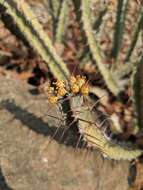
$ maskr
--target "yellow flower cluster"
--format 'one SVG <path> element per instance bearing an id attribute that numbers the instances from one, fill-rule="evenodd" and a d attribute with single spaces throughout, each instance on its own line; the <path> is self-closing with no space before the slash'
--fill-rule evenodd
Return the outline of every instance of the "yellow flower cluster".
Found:
<path id="1" fill-rule="evenodd" d="M 78 76 L 73 77 L 75 76 L 71 76 L 69 83 L 70 85 L 71 92 L 74 94 L 81 93 L 83 95 L 87 95 L 89 92 L 89 87 L 86 80 L 86 77 L 84 76 L 76 75 Z"/>
<path id="2" fill-rule="evenodd" d="M 54 87 L 49 86 L 46 91 L 46 93 L 48 97 L 48 99 L 51 104 L 55 104 L 57 103 L 59 98 L 64 97 L 64 96 L 69 94 L 74 95 L 80 94 L 81 95 L 88 95 L 89 91 L 89 87 L 87 82 L 86 77 L 78 75 L 76 76 L 71 76 L 69 80 L 67 81 L 68 80 L 62 81 L 64 80 L 58 80 L 55 82 L 53 82 L 53 85 Z"/>

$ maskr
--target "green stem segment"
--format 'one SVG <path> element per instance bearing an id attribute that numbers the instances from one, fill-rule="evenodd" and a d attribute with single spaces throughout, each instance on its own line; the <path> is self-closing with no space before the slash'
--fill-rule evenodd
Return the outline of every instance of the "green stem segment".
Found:
<path id="1" fill-rule="evenodd" d="M 65 31 L 65 30 L 67 23 L 68 14 L 69 6 L 68 0 L 64 0 L 62 3 L 62 7 L 61 8 L 59 17 L 56 31 L 56 42 L 61 43 L 62 43 Z"/>
<path id="2" fill-rule="evenodd" d="M 0 0 L 0 4 L 6 8 L 7 9 L 7 13 L 12 17 L 21 31 L 25 36 L 34 49 L 36 49 L 43 59 L 47 64 L 54 76 L 58 79 L 64 79 L 68 78 L 69 74 L 69 72 L 65 64 L 58 54 L 57 53 L 50 39 L 44 31 L 41 24 L 39 23 L 31 9 L 25 1 L 21 0 L 22 1 L 16 0 Z"/>
<path id="3" fill-rule="evenodd" d="M 140 150 L 139 148 L 132 146 L 134 147 L 127 148 L 125 145 L 125 144 L 121 146 L 120 144 L 113 143 L 112 141 L 105 138 L 101 130 L 97 127 L 96 119 L 96 113 L 94 112 L 89 111 L 89 108 L 86 106 L 85 105 L 82 98 L 84 98 L 79 96 L 75 97 L 71 100 L 71 107 L 73 111 L 77 110 L 79 114 L 78 115 L 79 123 L 78 121 L 79 130 L 83 136 L 84 140 L 86 141 L 88 146 L 91 147 L 95 148 L 100 150 L 103 154 L 111 159 L 118 160 L 131 160 L 136 158 L 142 155 L 143 154 L 143 150 Z M 128 140 L 126 143 L 128 144 Z M 77 107 L 78 104 L 78 109 Z"/>
<path id="4" fill-rule="evenodd" d="M 110 71 L 106 66 L 105 64 L 105 60 L 103 54 L 103 53 L 99 47 L 95 38 L 92 28 L 90 10 L 90 1 L 88 0 L 83 0 L 82 2 L 81 0 L 82 10 L 82 19 L 83 25 L 86 35 L 88 43 L 90 49 L 94 60 L 95 60 L 99 70 L 101 73 L 107 86 L 112 93 L 117 96 L 120 92 L 122 89 L 118 85 L 115 79 L 112 75 Z"/>
<path id="5" fill-rule="evenodd" d="M 133 86 L 134 98 L 133 96 L 134 103 L 136 114 L 136 119 L 137 117 L 136 121 L 138 130 L 138 132 L 143 132 L 143 55 L 141 59 L 136 66 L 133 77 Z"/>
<path id="6" fill-rule="evenodd" d="M 119 55 L 120 50 L 122 45 L 123 37 L 125 23 L 125 19 L 127 12 L 128 0 L 118 0 L 117 14 L 116 18 L 115 29 L 114 38 L 114 42 L 112 52 L 112 56 L 116 61 L 114 65 L 114 67 L 117 67 L 119 63 L 118 61 Z"/>
<path id="7" fill-rule="evenodd" d="M 132 53 L 134 50 L 136 46 L 136 44 L 140 35 L 141 28 L 143 25 L 143 5 L 140 9 L 140 10 L 137 23 L 134 30 L 132 38 L 131 44 L 128 51 L 125 61 L 126 62 L 130 61 L 130 60 Z"/>

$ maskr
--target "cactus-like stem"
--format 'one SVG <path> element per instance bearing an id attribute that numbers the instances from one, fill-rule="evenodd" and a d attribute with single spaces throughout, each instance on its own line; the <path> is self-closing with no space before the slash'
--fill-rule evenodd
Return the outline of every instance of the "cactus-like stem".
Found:
<path id="1" fill-rule="evenodd" d="M 140 60 L 135 69 L 133 79 L 133 84 L 134 100 L 133 98 L 135 107 L 136 114 L 136 118 L 137 126 L 139 130 L 139 132 L 143 132 L 143 55 L 141 59 L 142 60 Z"/>
<path id="2" fill-rule="evenodd" d="M 48 1 L 49 7 L 49 11 L 48 9 L 50 16 L 51 14 L 52 19 L 53 31 L 53 36 L 57 35 L 56 34 L 56 32 L 57 24 L 60 12 L 63 0 L 50 0 Z"/>
<path id="3" fill-rule="evenodd" d="M 82 17 L 83 25 L 87 38 L 88 44 L 90 48 L 94 61 L 95 60 L 99 70 L 101 73 L 107 86 L 112 93 L 117 96 L 122 89 L 119 87 L 115 79 L 112 75 L 110 71 L 106 66 L 105 64 L 105 60 L 103 54 L 103 53 L 99 47 L 95 38 L 95 37 L 93 33 L 91 21 L 90 10 L 90 1 L 88 0 L 83 0 L 85 1 L 81 1 L 82 9 Z"/>
<path id="4" fill-rule="evenodd" d="M 93 148 L 98 148 L 104 155 L 109 157 L 110 159 L 119 160 L 131 160 L 136 158 L 143 154 L 143 150 L 140 149 L 136 147 L 132 144 L 129 148 L 125 145 L 128 144 L 128 140 L 124 145 L 114 143 L 112 140 L 109 140 L 103 135 L 102 130 L 101 130 L 97 127 L 96 122 L 95 120 L 96 116 L 94 112 L 89 111 L 88 107 L 84 104 L 83 103 L 83 97 L 76 96 L 78 97 L 74 97 L 71 101 L 71 106 L 73 110 L 77 110 L 78 111 L 78 115 L 77 117 L 79 121 L 78 123 L 80 132 L 83 136 L 84 139 L 87 143 L 87 145 L 92 147 Z M 79 105 L 78 107 L 77 109 L 77 105 Z"/>
<path id="5" fill-rule="evenodd" d="M 140 10 L 137 23 L 134 30 L 132 38 L 131 44 L 127 53 L 127 55 L 125 59 L 125 63 L 126 62 L 130 61 L 130 56 L 131 58 L 132 53 L 134 50 L 136 46 L 136 44 L 140 35 L 140 31 L 143 24 L 143 7 L 141 7 Z"/>
<path id="6" fill-rule="evenodd" d="M 58 17 L 60 8 L 63 0 L 49 0 L 49 6 L 51 10 L 51 12 L 49 12 L 53 15 L 51 16 L 55 19 L 52 21 L 56 21 L 54 20 Z"/>
<path id="7" fill-rule="evenodd" d="M 114 41 L 112 52 L 112 56 L 116 61 L 113 66 L 114 67 L 118 66 L 118 58 L 120 50 L 122 44 L 123 34 L 125 22 L 126 13 L 127 13 L 128 0 L 119 0 L 118 2 L 117 13 L 115 26 Z"/>
<path id="8" fill-rule="evenodd" d="M 44 31 L 41 25 L 36 18 L 36 17 L 29 6 L 28 6 L 26 2 L 22 0 L 21 1 L 15 0 L 10 0 L 12 1 L 7 0 L 3 1 L 4 0 L 0 0 L 1 5 L 2 5 L 7 8 L 7 13 L 11 15 L 17 25 L 28 40 L 34 49 L 38 50 L 37 51 L 41 56 L 47 64 L 54 76 L 59 79 L 64 79 L 68 77 L 69 76 L 69 72 L 65 64 L 57 53 L 50 39 Z"/>
<path id="9" fill-rule="evenodd" d="M 76 14 L 77 21 L 81 24 L 80 22 L 81 20 L 81 9 L 80 11 L 81 0 L 72 0 Z"/>
<path id="10" fill-rule="evenodd" d="M 105 7 L 100 13 L 98 17 L 95 21 L 93 25 L 94 32 L 95 31 L 99 31 L 100 25 L 102 24 L 103 18 L 106 12 L 107 12 L 107 8 Z"/>
<path id="11" fill-rule="evenodd" d="M 64 0 L 62 3 L 62 7 L 61 8 L 59 17 L 56 31 L 56 42 L 61 43 L 63 41 L 63 37 L 64 35 L 67 22 L 69 6 L 68 4 L 68 0 Z"/>

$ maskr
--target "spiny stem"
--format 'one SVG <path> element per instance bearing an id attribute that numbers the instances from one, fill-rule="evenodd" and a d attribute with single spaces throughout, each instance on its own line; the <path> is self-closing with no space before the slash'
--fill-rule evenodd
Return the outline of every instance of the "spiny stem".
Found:
<path id="1" fill-rule="evenodd" d="M 51 11 L 50 14 L 51 12 L 53 19 L 54 17 L 53 21 L 55 21 L 59 14 L 59 9 L 60 11 L 61 4 L 63 0 L 49 0 L 49 6 L 51 10 Z"/>
<path id="2" fill-rule="evenodd" d="M 130 61 L 130 56 L 131 58 L 132 53 L 134 50 L 137 42 L 140 35 L 140 31 L 143 24 L 143 7 L 141 7 L 140 10 L 137 23 L 134 30 L 132 38 L 131 44 L 128 50 L 127 55 L 125 59 L 125 63 L 126 62 Z"/>
<path id="3" fill-rule="evenodd" d="M 136 114 L 136 118 L 137 126 L 140 132 L 142 132 L 143 130 L 143 55 L 141 59 L 138 63 L 135 69 L 134 75 L 133 84 L 134 100 L 133 98 L 135 107 Z"/>
<path id="4" fill-rule="evenodd" d="M 82 9 L 82 15 L 83 27 L 85 31 L 87 38 L 88 44 L 90 48 L 94 61 L 95 60 L 99 70 L 101 73 L 107 86 L 112 93 L 117 96 L 122 89 L 120 88 L 115 80 L 112 75 L 110 71 L 105 65 L 105 60 L 103 52 L 101 50 L 98 45 L 94 35 L 93 33 L 91 21 L 90 8 L 90 1 L 88 0 L 83 0 L 85 1 L 81 1 Z"/>
<path id="5" fill-rule="evenodd" d="M 48 9 L 50 16 L 51 14 L 52 19 L 53 31 L 53 36 L 57 35 L 56 34 L 56 30 L 58 21 L 58 19 L 60 12 L 63 0 L 50 0 L 48 1 L 49 5 L 49 11 Z"/>
<path id="6" fill-rule="evenodd" d="M 39 23 L 31 9 L 25 1 L 21 0 L 22 1 L 14 0 L 4 0 L 6 1 L 0 0 L 1 5 L 3 5 L 7 10 L 8 14 L 10 14 L 15 21 L 17 25 L 20 29 L 21 31 L 26 37 L 31 44 L 33 48 L 35 48 L 41 56 L 46 62 L 51 71 L 55 77 L 59 79 L 63 79 L 68 78 L 69 74 L 69 72 L 61 58 L 57 53 L 50 39 L 44 31 L 40 23 Z"/>
<path id="7" fill-rule="evenodd" d="M 61 8 L 59 17 L 57 25 L 56 34 L 56 42 L 61 43 L 63 41 L 63 37 L 64 35 L 67 22 L 68 16 L 69 6 L 68 1 L 70 0 L 63 0 Z"/>
<path id="8" fill-rule="evenodd" d="M 94 31 L 98 31 L 100 27 L 101 23 L 102 25 L 103 18 L 107 11 L 107 7 L 105 7 L 100 13 L 98 17 L 95 21 L 93 25 L 93 27 Z"/>
<path id="9" fill-rule="evenodd" d="M 116 17 L 115 29 L 114 36 L 114 42 L 112 52 L 111 54 L 113 58 L 114 58 L 116 62 L 114 63 L 113 67 L 118 65 L 118 58 L 120 50 L 122 44 L 123 34 L 125 23 L 125 19 L 127 11 L 128 1 L 129 0 L 118 0 L 117 14 Z"/>
<path id="10" fill-rule="evenodd" d="M 80 133 L 83 135 L 83 139 L 87 142 L 87 145 L 97 148 L 99 148 L 101 152 L 106 154 L 109 158 L 116 160 L 131 160 L 136 158 L 141 155 L 142 155 L 143 151 L 136 147 L 131 147 L 127 148 L 126 145 L 122 145 L 114 143 L 112 140 L 109 140 L 105 138 L 102 132 L 97 126 L 97 122 L 95 122 L 95 115 L 97 114 L 91 115 L 93 114 L 89 111 L 88 110 L 86 106 L 83 107 L 83 101 L 81 97 L 74 97 L 74 98 L 71 102 L 71 108 L 74 109 L 75 109 L 76 105 L 81 105 L 80 108 L 81 108 L 81 112 L 79 112 L 77 120 L 78 118 L 79 120 L 78 125 Z M 128 143 L 128 140 L 127 142 L 124 143 Z"/>

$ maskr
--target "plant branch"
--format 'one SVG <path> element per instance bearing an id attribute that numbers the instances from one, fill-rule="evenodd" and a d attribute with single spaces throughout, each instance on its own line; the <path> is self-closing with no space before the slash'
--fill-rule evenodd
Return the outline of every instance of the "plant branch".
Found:
<path id="1" fill-rule="evenodd" d="M 34 49 L 36 49 L 43 59 L 47 64 L 54 76 L 59 79 L 64 79 L 68 77 L 69 76 L 69 72 L 65 64 L 57 53 L 50 39 L 44 31 L 41 24 L 39 23 L 31 9 L 25 1 L 21 0 L 20 2 L 17 0 L 0 0 L 1 5 L 5 7 L 8 14 L 10 14 L 12 18 L 13 18 L 17 25 L 28 40 Z"/>

